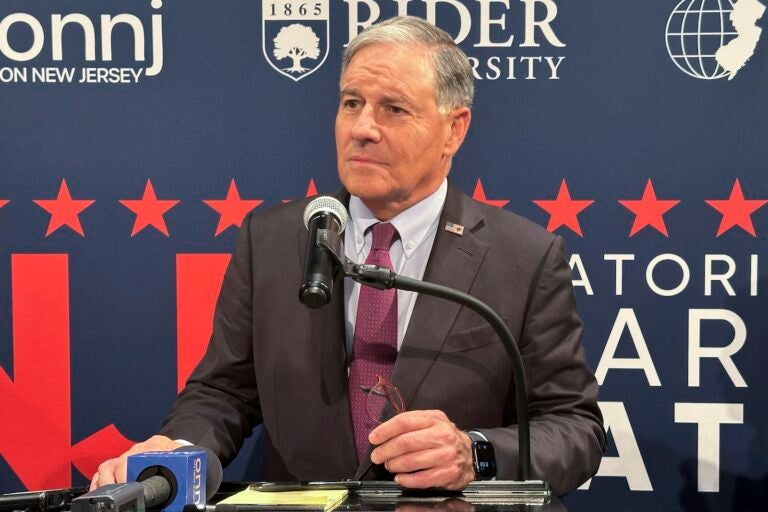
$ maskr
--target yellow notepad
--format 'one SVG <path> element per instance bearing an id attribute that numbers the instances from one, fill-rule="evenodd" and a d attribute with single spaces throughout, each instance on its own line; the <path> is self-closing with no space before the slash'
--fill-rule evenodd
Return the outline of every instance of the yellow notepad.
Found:
<path id="1" fill-rule="evenodd" d="M 348 494 L 346 489 L 283 491 L 275 491 L 269 492 L 248 489 L 222 500 L 219 504 L 232 505 L 254 505 L 262 507 L 286 508 L 306 510 L 317 510 L 330 511 L 334 509 L 344 501 Z"/>

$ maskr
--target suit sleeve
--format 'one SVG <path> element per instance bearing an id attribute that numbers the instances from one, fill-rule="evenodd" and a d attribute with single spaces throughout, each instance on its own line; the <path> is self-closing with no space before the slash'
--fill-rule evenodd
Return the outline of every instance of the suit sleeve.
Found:
<path id="1" fill-rule="evenodd" d="M 212 449 L 225 464 L 234 458 L 246 437 L 250 435 L 254 426 L 261 422 L 261 414 L 254 368 L 253 349 L 253 319 L 252 252 L 249 216 L 241 230 L 235 249 L 225 275 L 215 309 L 212 336 L 204 356 L 191 375 L 164 422 L 160 433 L 174 439 L 182 439 Z"/>
<path id="2" fill-rule="evenodd" d="M 575 489 L 596 472 L 605 446 L 605 437 L 600 410 L 597 405 L 598 385 L 587 363 L 581 341 L 582 323 L 577 313 L 571 280 L 571 271 L 565 259 L 565 249 L 562 237 L 555 237 L 540 264 L 531 286 L 522 332 L 518 342 L 524 363 L 528 386 L 531 441 L 531 472 L 533 478 L 549 481 L 555 495 L 562 495 Z M 517 479 L 518 451 L 518 436 L 517 425 L 505 428 L 480 429 L 494 445 L 499 479 Z"/>

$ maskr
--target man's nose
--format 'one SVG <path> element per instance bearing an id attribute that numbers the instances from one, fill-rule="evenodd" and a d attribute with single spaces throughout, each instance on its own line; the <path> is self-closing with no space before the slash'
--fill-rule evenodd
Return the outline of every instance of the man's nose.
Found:
<path id="1" fill-rule="evenodd" d="M 379 141 L 381 136 L 379 124 L 377 122 L 374 108 L 370 105 L 365 105 L 361 110 L 356 118 L 351 130 L 351 135 L 353 139 L 363 142 L 371 142 L 375 143 Z"/>

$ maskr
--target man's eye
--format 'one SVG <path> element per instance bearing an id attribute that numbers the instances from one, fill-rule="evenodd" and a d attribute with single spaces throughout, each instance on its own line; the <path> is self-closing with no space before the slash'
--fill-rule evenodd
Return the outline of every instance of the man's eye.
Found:
<path id="1" fill-rule="evenodd" d="M 401 108 L 397 106 L 391 105 L 387 108 L 390 112 L 390 113 L 398 115 L 406 113 L 406 111 L 402 108 Z"/>
<path id="2" fill-rule="evenodd" d="M 355 109 L 359 107 L 360 105 L 360 101 L 355 99 L 348 99 L 343 101 L 343 106 L 348 109 Z"/>

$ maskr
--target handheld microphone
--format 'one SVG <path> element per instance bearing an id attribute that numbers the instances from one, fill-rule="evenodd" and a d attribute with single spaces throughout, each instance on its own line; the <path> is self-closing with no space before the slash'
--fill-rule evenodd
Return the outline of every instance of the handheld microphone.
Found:
<path id="1" fill-rule="evenodd" d="M 129 483 L 105 485 L 72 501 L 72 512 L 98 512 L 108 509 L 112 512 L 147 510 L 181 510 L 187 505 L 203 506 L 207 500 L 215 494 L 223 478 L 223 472 L 219 459 L 207 449 L 195 446 L 183 446 L 171 452 L 147 452 L 129 456 L 127 472 Z"/>
<path id="2" fill-rule="evenodd" d="M 303 217 L 304 223 L 309 232 L 307 242 L 303 281 L 299 291 L 299 300 L 309 308 L 318 308 L 327 304 L 331 299 L 333 282 L 338 271 L 338 265 L 333 257 L 326 248 L 317 244 L 318 234 L 323 230 L 330 230 L 339 235 L 343 232 L 347 224 L 348 216 L 346 209 L 342 203 L 333 197 L 321 196 L 310 202 L 305 209 Z"/>

